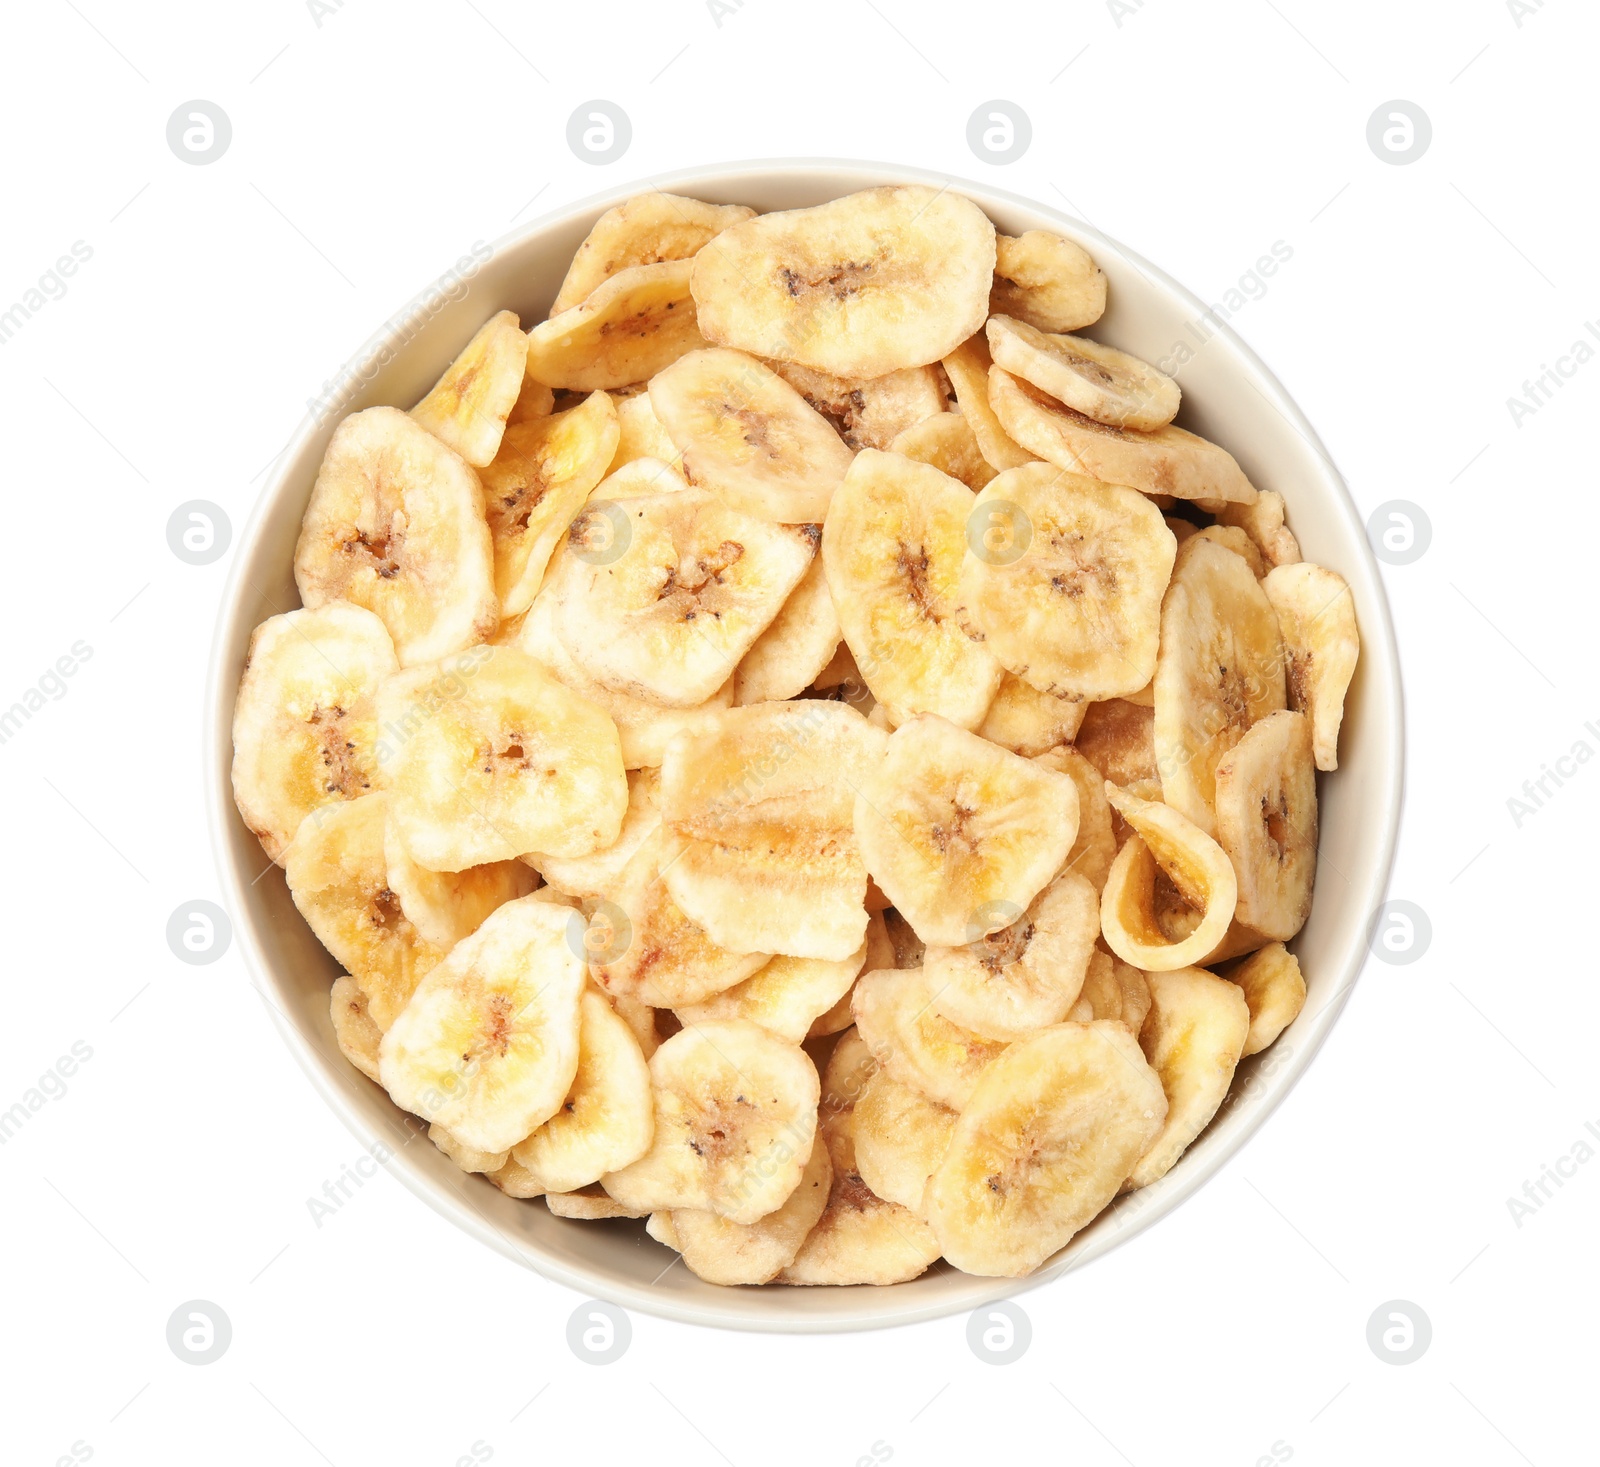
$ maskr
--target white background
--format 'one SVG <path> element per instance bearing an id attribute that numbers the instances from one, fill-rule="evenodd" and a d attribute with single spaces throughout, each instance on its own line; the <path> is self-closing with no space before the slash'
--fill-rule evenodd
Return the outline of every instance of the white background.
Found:
<path id="1" fill-rule="evenodd" d="M 94 255 L 0 350 L 5 532 L 0 705 L 9 705 L 80 639 L 93 655 L 0 752 L 8 974 L 0 1046 L 0 1111 L 78 1041 L 94 1055 L 0 1150 L 5 1461 L 138 1463 L 421 1464 L 623 1457 L 702 1463 L 949 1462 L 1039 1458 L 1093 1464 L 1309 1462 L 1567 1463 L 1589 1453 L 1600 1165 L 1584 1165 L 1519 1226 L 1506 1203 L 1598 1121 L 1592 847 L 1600 769 L 1588 764 L 1518 829 L 1506 801 L 1600 719 L 1594 652 L 1596 362 L 1518 427 L 1506 402 L 1595 319 L 1592 94 L 1600 17 L 1576 0 L 1464 1 L 1129 0 L 1118 23 L 1102 0 L 934 8 L 898 0 L 747 1 L 718 25 L 700 0 L 621 6 L 349 2 L 317 23 L 299 0 L 229 4 L 44 0 L 8 11 L 1 116 L 7 156 L 0 310 L 81 239 Z M 1397 498 L 1425 508 L 1434 540 L 1419 562 L 1384 569 L 1405 663 L 1409 745 L 1405 818 L 1392 891 L 1430 914 L 1432 947 L 1412 966 L 1370 964 L 1325 1050 L 1259 1136 L 1187 1206 L 1108 1258 L 1026 1298 L 1033 1347 L 1006 1368 L 973 1357 L 963 1317 L 882 1334 L 794 1339 L 712 1333 L 636 1315 L 629 1353 L 604 1369 L 577 1361 L 565 1340 L 576 1297 L 469 1241 L 382 1173 L 317 1227 L 306 1201 L 361 1153 L 293 1064 L 232 952 L 209 968 L 173 959 L 163 929 L 180 902 L 217 895 L 198 778 L 203 670 L 228 559 L 194 568 L 168 551 L 165 521 L 183 500 L 215 500 L 240 527 L 306 400 L 385 318 L 472 244 L 599 189 L 698 163 L 800 154 L 898 161 L 989 182 L 1079 214 L 1214 301 L 1280 239 L 1294 257 L 1234 322 L 1309 413 L 1364 511 Z M 628 111 L 633 145 L 605 168 L 578 161 L 564 142 L 568 114 L 598 96 Z M 218 163 L 189 167 L 167 148 L 167 117 L 193 97 L 226 109 L 234 141 Z M 1018 163 L 990 166 L 967 148 L 966 119 L 991 97 L 1025 108 L 1035 139 Z M 198 1297 L 227 1311 L 233 1344 L 214 1365 L 183 1364 L 165 1343 L 168 1315 Z M 1421 105 L 1435 133 L 1426 157 L 1392 167 L 1368 149 L 1367 118 L 1394 97 Z M 1432 1319 L 1432 1346 L 1414 1365 L 1385 1364 L 1365 1339 L 1373 1309 L 1398 1297 Z"/>

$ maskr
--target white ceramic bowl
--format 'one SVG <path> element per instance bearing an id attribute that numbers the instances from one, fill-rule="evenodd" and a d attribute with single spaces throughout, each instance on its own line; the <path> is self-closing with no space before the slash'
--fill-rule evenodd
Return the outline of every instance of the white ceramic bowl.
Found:
<path id="1" fill-rule="evenodd" d="M 722 1288 L 700 1282 L 632 1222 L 587 1223 L 557 1219 L 541 1204 L 509 1199 L 480 1177 L 466 1177 L 427 1143 L 399 1148 L 389 1165 L 417 1195 L 477 1240 L 587 1295 L 695 1324 L 768 1331 L 819 1332 L 903 1324 L 954 1313 L 1037 1286 L 1125 1241 L 1172 1210 L 1222 1166 L 1277 1105 L 1320 1047 L 1364 961 L 1368 917 L 1383 899 L 1397 827 L 1402 777 L 1402 704 L 1392 627 L 1381 583 L 1353 502 L 1309 424 L 1264 365 L 1223 324 L 1182 376 L 1182 424 L 1228 447 L 1257 486 L 1281 492 L 1306 558 L 1337 569 L 1351 585 L 1362 632 L 1361 661 L 1348 699 L 1337 774 L 1321 778 L 1321 862 L 1311 918 L 1295 943 L 1309 984 L 1306 1008 L 1273 1049 L 1243 1064 L 1227 1106 L 1168 1176 L 1096 1220 L 1041 1272 L 1021 1282 L 967 1276 L 941 1264 L 918 1280 L 884 1288 Z M 245 961 L 276 1015 L 285 1040 L 333 1109 L 363 1143 L 397 1144 L 399 1111 L 339 1056 L 330 1027 L 328 989 L 339 968 L 301 921 L 278 870 L 259 878 L 266 858 L 234 810 L 230 782 L 232 704 L 251 629 L 269 615 L 298 606 L 291 562 L 298 528 L 324 449 L 340 417 L 364 406 L 416 402 L 485 318 L 508 307 L 528 323 L 543 319 L 574 250 L 601 211 L 651 184 L 636 182 L 590 199 L 505 236 L 462 288 L 449 281 L 398 313 L 352 360 L 357 366 L 320 419 L 310 419 L 283 456 L 238 545 L 218 620 L 207 694 L 206 774 L 210 823 L 225 895 Z M 662 188 L 715 202 L 744 203 L 763 211 L 811 205 L 875 184 L 910 181 L 953 186 L 983 207 L 1003 232 L 1049 229 L 1081 241 L 1110 277 L 1110 307 L 1093 335 L 1154 362 L 1194 335 L 1206 305 L 1154 267 L 1102 235 L 1050 209 L 994 189 L 904 168 L 845 162 L 772 161 L 696 170 L 653 181 Z"/>

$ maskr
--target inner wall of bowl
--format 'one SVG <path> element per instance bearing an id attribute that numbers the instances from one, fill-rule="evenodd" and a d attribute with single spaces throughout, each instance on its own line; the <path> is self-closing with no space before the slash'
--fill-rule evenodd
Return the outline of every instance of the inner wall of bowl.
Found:
<path id="1" fill-rule="evenodd" d="M 1351 584 L 1363 633 L 1363 655 L 1347 706 L 1339 775 L 1321 779 L 1321 864 L 1312 917 L 1296 943 L 1309 985 L 1306 1009 L 1273 1050 L 1244 1063 L 1228 1105 L 1170 1175 L 1100 1217 L 1043 1271 L 1020 1282 L 971 1277 L 940 1264 L 918 1280 L 888 1288 L 734 1289 L 702 1284 L 634 1222 L 586 1223 L 553 1218 L 542 1204 L 508 1199 L 485 1180 L 460 1173 L 337 1050 L 328 1013 L 328 989 L 339 968 L 302 922 L 283 883 L 233 809 L 229 779 L 231 707 L 250 632 L 266 616 L 299 606 L 291 565 L 298 528 L 326 443 L 343 415 L 374 404 L 409 405 L 421 397 L 479 325 L 498 309 L 514 309 L 527 326 L 544 317 L 572 254 L 602 210 L 645 185 L 622 189 L 502 241 L 482 268 L 461 268 L 404 308 L 357 354 L 285 457 L 239 547 L 211 671 L 211 801 L 224 881 L 240 926 L 240 940 L 287 1040 L 338 1114 L 359 1138 L 394 1149 L 390 1165 L 422 1198 L 482 1241 L 580 1291 L 690 1322 L 753 1329 L 819 1331 L 906 1323 L 965 1310 L 1038 1284 L 1136 1234 L 1206 1180 L 1281 1098 L 1319 1044 L 1359 968 L 1366 917 L 1382 897 L 1398 804 L 1399 696 L 1386 605 L 1353 505 L 1309 427 L 1265 369 L 1223 329 L 1200 323 L 1205 308 L 1153 267 L 1078 223 L 1019 199 L 961 183 L 1005 233 L 1047 228 L 1082 241 L 1110 277 L 1110 307 L 1092 334 L 1154 362 L 1211 333 L 1178 375 L 1185 394 L 1179 423 L 1228 447 L 1258 487 L 1282 493 L 1306 557 L 1339 570 Z M 879 182 L 949 182 L 914 170 L 859 165 L 771 163 L 679 175 L 656 183 L 712 202 L 747 203 L 763 211 L 806 206 Z"/>

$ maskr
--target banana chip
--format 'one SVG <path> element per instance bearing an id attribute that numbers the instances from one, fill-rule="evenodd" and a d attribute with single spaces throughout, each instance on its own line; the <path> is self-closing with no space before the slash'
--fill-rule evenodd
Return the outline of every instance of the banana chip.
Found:
<path id="1" fill-rule="evenodd" d="M 949 1021 L 933 1006 L 940 985 L 926 969 L 886 970 L 864 974 L 857 982 L 853 1002 L 857 1031 L 880 1067 L 892 1077 L 942 1105 L 958 1111 L 965 1106 L 984 1069 L 1006 1049 L 1006 1043 L 986 1039 Z"/>
<path id="2" fill-rule="evenodd" d="M 597 1184 L 566 1193 L 544 1193 L 544 1199 L 549 1210 L 554 1216 L 579 1220 L 637 1219 L 649 1215 L 625 1207 L 611 1198 Z"/>
<path id="3" fill-rule="evenodd" d="M 961 411 L 940 412 L 904 430 L 888 445 L 890 451 L 932 466 L 976 493 L 999 471 L 983 456 L 969 420 Z"/>
<path id="4" fill-rule="evenodd" d="M 1048 333 L 1006 315 L 991 316 L 986 331 L 993 364 L 1100 424 L 1149 432 L 1170 424 L 1180 405 L 1180 391 L 1176 382 L 1138 358 L 1083 337 Z"/>
<path id="5" fill-rule="evenodd" d="M 992 362 L 985 333 L 981 330 L 944 357 L 942 363 L 952 384 L 962 416 L 966 421 L 983 458 L 996 473 L 1037 461 L 1037 456 L 1008 435 L 991 403 L 990 388 Z"/>
<path id="6" fill-rule="evenodd" d="M 1287 657 L 1287 694 L 1289 707 L 1304 712 L 1310 720 L 1317 768 L 1326 771 L 1336 770 L 1338 737 L 1343 715 L 1345 697 L 1359 657 L 1359 637 L 1351 592 L 1341 575 L 1313 564 L 1303 562 L 1277 565 L 1263 579 L 1263 589 L 1274 608 Z"/>
<path id="7" fill-rule="evenodd" d="M 818 679 L 840 646 L 842 631 L 827 582 L 824 564 L 819 554 L 784 603 L 776 618 L 753 644 L 740 663 L 734 677 L 734 703 L 738 706 L 797 698 Z"/>
<path id="8" fill-rule="evenodd" d="M 1102 424 L 997 365 L 989 370 L 988 401 L 1001 427 L 1024 451 L 1069 470 L 1152 494 L 1192 500 L 1212 499 L 1249 504 L 1257 493 L 1233 457 L 1219 446 L 1171 424 L 1148 432 Z"/>
<path id="9" fill-rule="evenodd" d="M 1304 1005 L 1307 989 L 1297 958 L 1280 943 L 1275 942 L 1224 968 L 1220 975 L 1234 983 L 1243 991 L 1250 1015 L 1249 1026 L 1241 1057 L 1247 1057 L 1268 1048 L 1297 1017 Z"/>
<path id="10" fill-rule="evenodd" d="M 1277 492 L 1263 490 L 1252 500 L 1242 503 L 1221 503 L 1212 508 L 1224 525 L 1242 527 L 1257 546 L 1267 566 L 1274 567 L 1300 562 L 1301 554 L 1297 541 L 1285 524 L 1285 502 Z"/>
<path id="11" fill-rule="evenodd" d="M 488 637 L 499 623 L 491 543 L 480 483 L 471 468 L 449 447 L 396 408 L 373 407 L 347 417 L 335 431 L 318 472 L 295 551 L 294 574 L 303 604 L 313 610 L 341 598 L 376 613 L 385 622 L 401 667 L 440 658 Z"/>
<path id="12" fill-rule="evenodd" d="M 330 992 L 331 1019 L 337 1044 L 344 1057 L 368 1079 L 379 1083 L 378 1053 L 382 1032 L 371 1018 L 366 997 L 356 980 L 347 974 L 336 979 Z"/>
<path id="13" fill-rule="evenodd" d="M 426 396 L 411 411 L 411 416 L 474 467 L 485 466 L 496 457 L 509 414 L 522 395 L 528 343 L 515 313 L 502 310 L 480 329 Z"/>
<path id="14" fill-rule="evenodd" d="M 810 1035 L 814 1021 L 831 1010 L 848 993 L 865 960 L 867 950 L 865 942 L 856 954 L 842 961 L 775 956 L 749 978 L 702 1003 L 678 1008 L 675 1012 L 685 1028 L 713 1019 L 731 1018 L 748 1019 L 791 1043 L 799 1043 Z"/>
<path id="15" fill-rule="evenodd" d="M 654 413 L 649 394 L 645 392 L 616 402 L 619 437 L 615 454 L 607 471 L 608 477 L 627 465 L 641 459 L 649 459 L 666 464 L 676 474 L 682 476 L 683 470 L 682 455 Z M 604 497 L 615 499 L 628 496 L 613 492 Z"/>
<path id="16" fill-rule="evenodd" d="M 1074 748 L 1058 746 L 1034 757 L 1041 766 L 1071 778 L 1078 792 L 1078 831 L 1062 870 L 1083 876 L 1097 892 L 1102 891 L 1117 849 L 1112 822 L 1112 811 L 1105 793 L 1105 780 L 1100 771 Z"/>
<path id="17" fill-rule="evenodd" d="M 398 901 L 403 912 L 424 939 L 446 951 L 478 928 L 490 913 L 507 902 L 531 894 L 540 880 L 533 869 L 517 860 L 495 862 L 455 872 L 434 872 L 417 865 L 409 856 L 394 824 L 386 824 L 384 848 L 388 887 Z"/>
<path id="18" fill-rule="evenodd" d="M 754 216 L 754 210 L 741 205 L 714 205 L 657 190 L 632 197 L 602 213 L 575 254 L 549 313 L 552 318 L 583 302 L 604 282 L 626 269 L 691 258 L 724 229 Z"/>
<path id="19" fill-rule="evenodd" d="M 807 403 L 833 427 L 849 449 L 890 449 L 898 436 L 946 409 L 946 393 L 937 368 L 929 366 L 905 368 L 878 378 L 840 378 L 795 363 L 774 359 L 767 364 L 804 397 Z"/>
<path id="20" fill-rule="evenodd" d="M 1003 670 L 989 650 L 964 627 L 958 588 L 975 497 L 963 485 L 934 469 L 897 455 L 866 449 L 855 457 L 823 530 L 822 555 L 831 596 L 845 640 L 871 692 L 896 725 L 920 713 L 936 713 L 964 729 L 981 722 L 998 689 Z"/>
<path id="21" fill-rule="evenodd" d="M 469 1174 L 490 1173 L 496 1172 L 505 1166 L 509 1155 L 509 1151 L 486 1152 L 477 1150 L 465 1144 L 444 1128 L 436 1124 L 429 1127 L 428 1136 L 435 1146 L 464 1172 Z"/>
<path id="22" fill-rule="evenodd" d="M 990 314 L 1013 317 L 1047 333 L 1073 332 L 1095 323 L 1105 311 L 1107 296 L 1107 278 L 1086 250 L 1073 242 L 1046 231 L 1032 230 L 1014 238 L 998 234 L 995 274 L 990 299 Z"/>
<path id="23" fill-rule="evenodd" d="M 984 325 L 995 262 L 995 230 L 976 205 L 954 193 L 918 185 L 874 187 L 818 206 L 758 216 L 725 230 L 694 262 L 693 291 L 703 333 L 716 344 L 796 363 L 843 378 L 879 378 L 893 371 L 934 363 Z"/>
<path id="24" fill-rule="evenodd" d="M 557 891 L 572 899 L 605 898 L 618 892 L 629 862 L 660 827 L 658 769 L 639 769 L 628 773 L 628 804 L 617 839 L 609 845 L 585 856 L 561 857 L 539 852 L 525 854 L 519 859 L 532 867 Z"/>
<path id="25" fill-rule="evenodd" d="M 863 1180 L 877 1196 L 921 1214 L 927 1183 L 947 1151 L 958 1113 L 931 1100 L 880 1071 L 868 1081 L 853 1111 L 852 1132 L 858 1169 Z"/>
<path id="26" fill-rule="evenodd" d="M 1143 799 L 1161 799 L 1162 787 L 1155 753 L 1153 708 L 1124 698 L 1090 702 L 1074 743 L 1074 748 L 1106 779 Z"/>
<path id="27" fill-rule="evenodd" d="M 311 810 L 370 792 L 378 785 L 376 691 L 397 666 L 392 643 L 382 621 L 368 610 L 335 600 L 316 610 L 298 610 L 269 618 L 253 631 L 233 713 L 232 788 L 240 814 L 270 857 L 281 863 L 284 851 Z"/>
<path id="28" fill-rule="evenodd" d="M 1085 699 L 1064 693 L 1043 692 L 1011 673 L 1006 673 L 977 731 L 979 735 L 1025 757 L 1036 757 L 1055 747 L 1068 744 L 1076 737 L 1089 703 Z"/>

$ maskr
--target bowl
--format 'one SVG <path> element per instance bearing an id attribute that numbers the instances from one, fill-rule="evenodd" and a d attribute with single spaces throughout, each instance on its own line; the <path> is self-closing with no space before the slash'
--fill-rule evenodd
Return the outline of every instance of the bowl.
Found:
<path id="1" fill-rule="evenodd" d="M 225 899 L 244 959 L 291 1050 L 335 1113 L 365 1145 L 391 1148 L 388 1166 L 415 1194 L 482 1244 L 586 1295 L 695 1325 L 805 1334 L 901 1325 L 965 1311 L 1040 1286 L 1137 1236 L 1203 1185 L 1269 1116 L 1310 1062 L 1337 1017 L 1365 958 L 1367 921 L 1383 899 L 1396 836 L 1402 780 L 1402 703 L 1392 625 L 1377 568 L 1353 500 L 1309 423 L 1261 361 L 1192 294 L 1128 249 L 1055 210 L 993 188 L 912 169 L 839 161 L 769 161 L 699 169 L 615 188 L 520 228 L 463 260 L 389 320 L 325 389 L 279 460 L 237 545 L 219 615 L 209 673 L 205 762 L 209 823 Z M 1320 874 L 1310 919 L 1294 944 L 1308 980 L 1308 1002 L 1276 1046 L 1242 1064 L 1227 1104 L 1169 1175 L 1108 1210 L 1035 1275 L 1019 1281 L 974 1277 L 939 1264 L 919 1279 L 886 1287 L 722 1288 L 698 1280 L 635 1222 L 588 1223 L 555 1218 L 540 1204 L 507 1198 L 482 1177 L 465 1175 L 430 1144 L 400 1145 L 414 1135 L 385 1094 L 342 1059 L 333 1037 L 327 991 L 340 970 L 300 917 L 284 883 L 234 809 L 230 779 L 232 706 L 251 630 L 266 617 L 299 605 L 291 568 L 298 528 L 326 445 L 341 417 L 362 407 L 416 402 L 488 316 L 507 307 L 528 323 L 543 319 L 574 251 L 602 210 L 652 185 L 718 203 L 745 203 L 764 211 L 813 205 L 868 186 L 908 181 L 953 187 L 983 207 L 1003 233 L 1048 229 L 1083 243 L 1109 277 L 1109 308 L 1093 335 L 1154 362 L 1211 332 L 1205 351 L 1182 371 L 1183 425 L 1228 447 L 1257 487 L 1281 492 L 1306 558 L 1340 571 L 1351 586 L 1362 635 L 1362 655 L 1347 702 L 1338 773 L 1321 778 Z"/>

